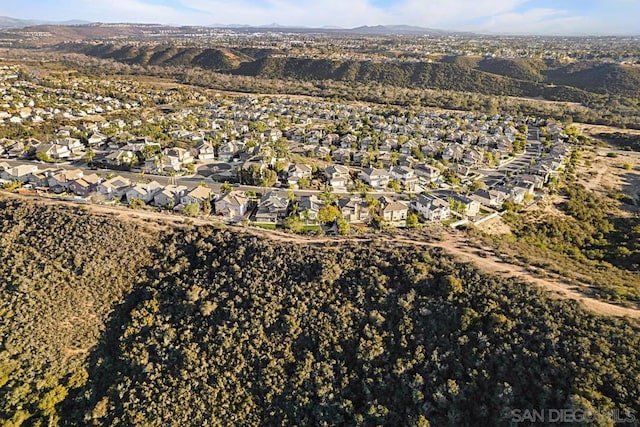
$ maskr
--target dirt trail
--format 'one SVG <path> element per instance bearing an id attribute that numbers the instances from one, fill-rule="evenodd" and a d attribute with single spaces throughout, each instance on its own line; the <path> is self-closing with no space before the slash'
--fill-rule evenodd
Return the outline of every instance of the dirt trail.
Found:
<path id="1" fill-rule="evenodd" d="M 640 320 L 640 309 L 624 307 L 603 301 L 582 293 L 574 288 L 574 286 L 546 277 L 539 277 L 521 266 L 505 262 L 488 251 L 473 247 L 466 242 L 466 237 L 462 234 L 452 232 L 442 234 L 442 239 L 435 241 L 423 241 L 402 237 L 385 237 L 375 238 L 375 242 L 387 242 L 391 244 L 402 244 L 440 248 L 464 262 L 470 262 L 483 271 L 509 278 L 516 278 L 525 280 L 542 287 L 552 292 L 555 297 L 573 299 L 579 301 L 589 310 L 597 314 L 607 316 L 628 317 Z M 336 238 L 311 238 L 279 233 L 275 234 L 271 232 L 259 231 L 258 234 L 277 240 L 302 244 L 336 242 Z M 363 242 L 374 240 L 362 238 Z"/>
<path id="2" fill-rule="evenodd" d="M 341 242 L 345 241 L 367 243 L 371 242 L 440 248 L 464 262 L 470 262 L 485 272 L 505 277 L 522 279 L 551 291 L 556 297 L 573 299 L 581 302 L 585 308 L 599 315 L 625 317 L 640 319 L 640 309 L 623 307 L 603 301 L 577 291 L 572 286 L 550 278 L 536 276 L 531 272 L 520 266 L 508 263 L 497 257 L 489 250 L 479 249 L 470 245 L 462 232 L 443 231 L 439 240 L 428 241 L 415 239 L 404 235 L 391 236 L 387 235 L 366 236 L 346 238 L 342 237 L 308 237 L 252 227 L 243 227 L 237 226 L 234 230 L 287 243 L 313 245 Z M 146 226 L 161 229 L 192 224 L 197 225 L 216 225 L 224 227 L 223 223 L 218 219 L 187 218 L 171 214 L 141 210 L 133 210 L 129 208 L 97 205 L 79 205 L 91 212 L 108 215 L 129 221 L 141 222 Z M 3 192 L 1 195 L 22 199 L 32 200 L 51 205 L 55 204 L 74 205 L 78 204 L 42 197 L 26 196 Z"/>
<path id="3" fill-rule="evenodd" d="M 470 246 L 455 236 L 449 235 L 438 245 L 461 260 L 475 264 L 481 270 L 506 277 L 523 279 L 549 290 L 559 297 L 573 299 L 581 302 L 586 308 L 595 313 L 607 316 L 628 317 L 640 320 L 640 310 L 616 305 L 584 294 L 577 290 L 572 286 L 550 278 L 538 277 L 523 267 L 505 262 L 491 253 Z M 478 255 L 483 252 L 484 256 Z"/>

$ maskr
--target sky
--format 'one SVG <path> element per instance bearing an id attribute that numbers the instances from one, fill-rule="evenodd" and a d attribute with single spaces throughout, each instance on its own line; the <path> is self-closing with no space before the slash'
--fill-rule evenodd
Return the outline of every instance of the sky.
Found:
<path id="1" fill-rule="evenodd" d="M 322 27 L 326 26 L 349 28 L 365 25 L 383 25 L 404 24 L 432 28 L 496 34 L 589 35 L 640 35 L 640 0 L 21 0 L 0 0 L 0 15 L 24 19 L 37 19 L 55 21 L 78 19 L 96 22 L 127 22 L 190 25 L 236 24 L 263 25 L 275 23 L 288 26 Z"/>

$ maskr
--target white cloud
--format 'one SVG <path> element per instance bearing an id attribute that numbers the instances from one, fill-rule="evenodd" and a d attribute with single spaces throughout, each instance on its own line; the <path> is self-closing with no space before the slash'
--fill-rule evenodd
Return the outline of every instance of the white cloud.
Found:
<path id="1" fill-rule="evenodd" d="M 552 35 L 574 33 L 580 28 L 584 26 L 585 17 L 577 16 L 571 16 L 568 12 L 549 8 L 538 8 L 526 11 L 522 13 L 516 13 L 510 12 L 497 15 L 490 18 L 472 30 L 478 32 L 512 34 L 543 34 Z"/>
<path id="2" fill-rule="evenodd" d="M 219 22 L 246 23 L 256 25 L 274 22 L 289 25 L 322 26 L 326 25 L 348 27 L 363 25 L 392 24 L 407 24 L 425 26 L 440 26 L 452 28 L 463 22 L 510 11 L 530 0 L 404 0 L 393 6 L 386 8 L 373 6 L 368 0 L 318 0 L 314 1 L 304 0 L 300 1 L 290 0 L 268 0 L 258 6 L 250 0 L 232 1 L 216 0 L 212 1 L 202 0 L 181 0 L 182 4 L 190 8 L 204 12 L 199 18 L 200 22 L 207 15 Z"/>
<path id="3" fill-rule="evenodd" d="M 413 0 L 406 0 L 393 9 L 394 18 L 398 22 L 430 27 L 457 27 L 469 21 L 480 19 L 511 11 L 528 2 L 528 0 L 435 0 L 428 1 Z"/>

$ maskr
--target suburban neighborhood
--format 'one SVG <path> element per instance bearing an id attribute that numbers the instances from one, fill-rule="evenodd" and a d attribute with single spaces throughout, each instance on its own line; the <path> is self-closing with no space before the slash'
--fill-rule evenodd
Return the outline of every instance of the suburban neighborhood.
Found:
<path id="1" fill-rule="evenodd" d="M 407 110 L 328 102 L 298 97 L 214 94 L 143 88 L 139 83 L 110 81 L 115 90 L 104 87 L 105 95 L 89 96 L 90 82 L 72 77 L 64 81 L 30 75 L 19 68 L 4 66 L 0 71 L 0 129 L 23 123 L 51 122 L 51 134 L 42 137 L 0 138 L 0 177 L 3 188 L 52 195 L 88 203 L 124 204 L 134 208 L 150 207 L 188 215 L 214 215 L 225 221 L 299 229 L 330 229 L 340 222 L 357 226 L 396 227 L 415 226 L 416 222 L 444 221 L 455 225 L 479 221 L 502 210 L 506 201 L 516 205 L 533 201 L 559 173 L 570 153 L 569 137 L 563 124 L 531 117 L 412 108 Z"/>

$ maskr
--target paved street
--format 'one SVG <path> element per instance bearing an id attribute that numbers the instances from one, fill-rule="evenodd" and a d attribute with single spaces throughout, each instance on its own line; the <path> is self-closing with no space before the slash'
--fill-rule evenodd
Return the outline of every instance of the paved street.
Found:
<path id="1" fill-rule="evenodd" d="M 508 162 L 495 169 L 481 169 L 478 171 L 481 175 L 480 180 L 486 183 L 490 189 L 501 182 L 507 174 L 512 174 L 514 175 L 522 172 L 530 165 L 532 160 L 536 160 L 540 157 L 541 143 L 537 141 L 528 141 L 526 149 L 524 153 L 518 155 Z"/>

